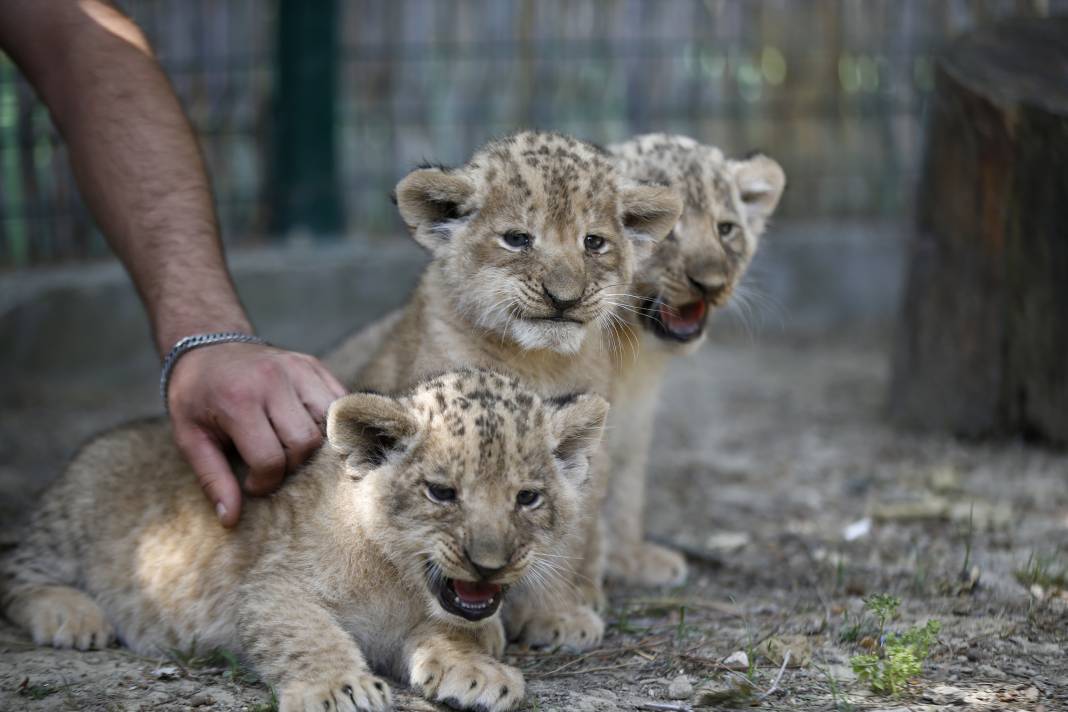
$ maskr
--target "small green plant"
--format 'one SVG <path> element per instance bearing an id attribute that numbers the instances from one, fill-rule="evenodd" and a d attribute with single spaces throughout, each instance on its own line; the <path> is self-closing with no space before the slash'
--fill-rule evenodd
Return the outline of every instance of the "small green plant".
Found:
<path id="1" fill-rule="evenodd" d="M 880 641 L 884 636 L 887 623 L 894 619 L 900 606 L 900 599 L 889 594 L 874 594 L 865 600 L 865 609 L 867 610 L 879 620 L 879 636 Z"/>
<path id="2" fill-rule="evenodd" d="M 936 641 L 940 628 L 939 621 L 932 620 L 923 625 L 910 628 L 903 633 L 883 633 L 874 652 L 851 657 L 851 666 L 858 679 L 867 684 L 876 693 L 890 695 L 900 692 L 910 680 L 921 673 L 923 664 L 929 654 L 931 645 Z M 889 618 L 881 617 L 884 622 Z"/>

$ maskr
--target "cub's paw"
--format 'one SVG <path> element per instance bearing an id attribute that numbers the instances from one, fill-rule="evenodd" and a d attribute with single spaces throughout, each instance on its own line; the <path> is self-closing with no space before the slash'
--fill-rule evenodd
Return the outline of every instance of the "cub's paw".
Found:
<path id="1" fill-rule="evenodd" d="M 572 652 L 582 652 L 599 646 L 603 638 L 605 625 L 602 618 L 589 606 L 579 605 L 555 611 L 535 611 L 526 622 L 518 636 L 518 642 L 527 644 L 534 647 L 558 648 Z"/>
<path id="2" fill-rule="evenodd" d="M 114 629 L 108 622 L 102 609 L 84 593 L 72 588 L 58 586 L 44 588 L 25 598 L 24 602 L 16 603 L 21 609 L 19 618 L 23 621 L 38 645 L 51 645 L 58 648 L 73 648 L 84 650 L 106 648 L 114 637 Z"/>
<path id="3" fill-rule="evenodd" d="M 503 712 L 514 709 L 524 697 L 525 685 L 521 673 L 516 669 L 502 664 L 486 656 L 470 655 L 458 657 L 426 651 L 413 660 L 410 682 L 422 695 L 457 710 L 469 710 L 481 712 Z"/>
<path id="4" fill-rule="evenodd" d="M 644 542 L 638 545 L 622 548 L 609 555 L 608 576 L 614 580 L 633 585 L 648 586 L 678 586 L 685 582 L 688 570 L 684 556 L 678 552 L 650 542 Z"/>
<path id="5" fill-rule="evenodd" d="M 391 694 L 386 682 L 366 671 L 355 670 L 349 673 L 343 673 L 290 683 L 281 689 L 278 712 L 386 712 L 391 709 Z"/>

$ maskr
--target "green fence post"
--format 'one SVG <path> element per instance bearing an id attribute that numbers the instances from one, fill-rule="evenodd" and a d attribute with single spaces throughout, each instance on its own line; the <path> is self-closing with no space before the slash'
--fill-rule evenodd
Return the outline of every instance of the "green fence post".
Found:
<path id="1" fill-rule="evenodd" d="M 344 221 L 338 182 L 335 119 L 338 49 L 338 0 L 279 0 L 277 59 L 271 144 L 273 176 L 271 215 L 271 227 L 274 234 L 285 235 L 295 232 L 309 232 L 318 238 L 338 236 L 343 229 Z"/>

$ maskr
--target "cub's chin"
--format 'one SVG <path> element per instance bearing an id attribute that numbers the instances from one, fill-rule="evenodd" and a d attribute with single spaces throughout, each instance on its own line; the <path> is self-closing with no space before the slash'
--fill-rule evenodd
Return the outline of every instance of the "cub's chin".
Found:
<path id="1" fill-rule="evenodd" d="M 588 330 L 588 325 L 577 321 L 554 319 L 529 319 L 525 318 L 512 321 L 509 327 L 511 337 L 525 350 L 549 350 L 566 355 L 578 353 L 582 347 Z"/>

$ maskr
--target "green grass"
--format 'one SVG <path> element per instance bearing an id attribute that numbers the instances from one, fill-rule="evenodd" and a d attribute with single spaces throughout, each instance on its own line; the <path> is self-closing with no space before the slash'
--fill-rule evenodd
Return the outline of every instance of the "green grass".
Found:
<path id="1" fill-rule="evenodd" d="M 855 712 L 855 707 L 845 698 L 838 681 L 829 668 L 814 664 L 815 669 L 824 675 L 832 698 L 833 709 L 837 712 Z"/>
<path id="2" fill-rule="evenodd" d="M 278 700 L 273 690 L 270 690 L 270 698 L 265 702 L 254 704 L 248 708 L 249 712 L 278 712 L 279 708 Z"/>
<path id="3" fill-rule="evenodd" d="M 19 696 L 28 698 L 32 700 L 40 700 L 61 691 L 62 686 L 53 686 L 46 684 L 36 685 L 30 685 L 25 683 L 17 689 Z"/>
<path id="4" fill-rule="evenodd" d="M 205 653 L 198 653 L 195 642 L 187 652 L 172 648 L 169 652 L 170 659 L 185 670 L 192 670 L 210 668 L 223 668 L 223 676 L 235 682 L 249 685 L 258 683 L 260 680 L 254 672 L 243 666 L 233 652 L 222 648 L 213 649 Z"/>
<path id="5" fill-rule="evenodd" d="M 1068 567 L 1056 552 L 1049 553 L 1033 553 L 1029 556 L 1026 566 L 1014 572 L 1017 581 L 1027 588 L 1037 585 L 1048 591 L 1068 589 Z"/>

